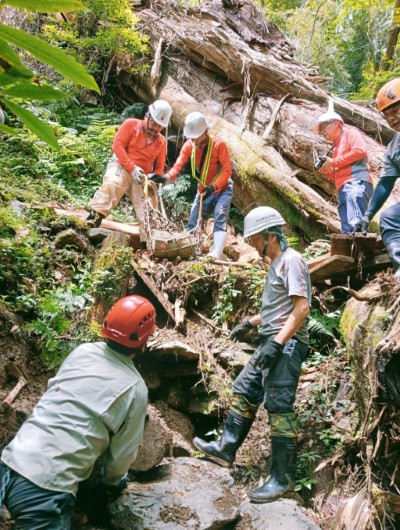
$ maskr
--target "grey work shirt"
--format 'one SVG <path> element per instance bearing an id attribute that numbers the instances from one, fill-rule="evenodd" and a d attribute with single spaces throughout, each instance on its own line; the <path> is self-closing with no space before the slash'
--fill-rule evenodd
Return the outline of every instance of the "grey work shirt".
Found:
<path id="1" fill-rule="evenodd" d="M 398 132 L 388 145 L 385 151 L 383 162 L 383 167 L 381 175 L 381 178 L 396 178 L 400 177 L 400 135 Z"/>
<path id="2" fill-rule="evenodd" d="M 260 334 L 266 336 L 276 335 L 283 327 L 293 309 L 293 304 L 290 296 L 298 296 L 306 298 L 311 306 L 311 283 L 308 268 L 300 253 L 289 247 L 271 263 L 262 297 L 261 322 L 259 329 Z M 306 319 L 299 331 L 295 334 L 295 338 L 306 344 L 310 343 Z"/>
<path id="3" fill-rule="evenodd" d="M 55 377 L 49 380 L 47 390 L 35 407 L 32 414 L 22 426 L 12 441 L 3 451 L 1 459 L 6 465 L 36 485 L 45 489 L 71 493 L 75 495 L 80 481 L 88 478 L 98 457 L 104 453 L 105 469 L 104 484 L 117 485 L 136 457 L 138 448 L 143 438 L 144 423 L 147 405 L 147 388 L 131 359 L 110 349 L 104 342 L 79 345 L 66 359 Z"/>

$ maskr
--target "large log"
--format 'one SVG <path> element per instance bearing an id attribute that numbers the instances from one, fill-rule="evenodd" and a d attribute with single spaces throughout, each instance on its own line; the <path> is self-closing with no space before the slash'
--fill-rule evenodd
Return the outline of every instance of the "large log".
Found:
<path id="1" fill-rule="evenodd" d="M 265 93 L 279 99 L 290 93 L 297 98 L 313 101 L 319 105 L 318 114 L 326 110 L 329 97 L 333 97 L 336 111 L 342 115 L 345 121 L 362 129 L 369 135 L 387 142 L 394 136 L 393 130 L 388 127 L 384 119 L 376 112 L 333 96 L 312 82 L 309 69 L 304 65 L 293 60 L 284 37 L 277 28 L 270 32 L 263 14 L 255 8 L 251 0 L 244 0 L 234 4 L 217 0 L 209 0 L 202 3 L 200 8 L 183 10 L 181 6 L 173 8 L 168 0 L 158 0 L 157 6 L 139 11 L 144 29 L 157 41 L 162 37 L 170 46 L 178 50 L 193 62 L 244 87 L 246 78 L 249 94 Z"/>

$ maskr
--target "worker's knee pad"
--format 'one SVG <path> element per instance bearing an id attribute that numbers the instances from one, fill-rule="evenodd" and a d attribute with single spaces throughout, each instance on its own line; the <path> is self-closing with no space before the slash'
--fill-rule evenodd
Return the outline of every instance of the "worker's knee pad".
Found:
<path id="1" fill-rule="evenodd" d="M 269 418 L 270 430 L 270 436 L 274 437 L 279 436 L 290 438 L 297 438 L 299 429 L 300 421 L 298 417 L 293 411 L 289 413 L 276 413 L 270 414 Z"/>

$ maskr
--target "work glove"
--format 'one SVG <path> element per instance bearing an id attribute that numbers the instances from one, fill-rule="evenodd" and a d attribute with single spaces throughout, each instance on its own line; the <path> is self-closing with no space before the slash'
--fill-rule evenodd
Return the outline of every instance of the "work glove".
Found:
<path id="1" fill-rule="evenodd" d="M 205 199 L 209 197 L 216 189 L 216 186 L 212 185 L 210 185 L 205 187 L 202 193 L 203 193 L 203 198 Z"/>
<path id="2" fill-rule="evenodd" d="M 253 355 L 253 362 L 254 366 L 259 367 L 263 369 L 269 368 L 278 358 L 282 352 L 284 345 L 280 344 L 273 339 L 259 346 Z"/>
<path id="3" fill-rule="evenodd" d="M 85 481 L 79 485 L 76 508 L 79 513 L 85 514 L 90 523 L 96 527 L 101 526 L 104 521 L 108 516 L 108 504 L 115 501 L 121 494 L 127 485 L 127 474 L 120 481 L 118 485 L 110 486 L 100 482 Z"/>
<path id="4" fill-rule="evenodd" d="M 244 339 L 250 331 L 254 326 L 251 324 L 249 320 L 247 320 L 243 322 L 234 327 L 229 336 L 231 340 L 240 342 L 244 340 Z"/>
<path id="5" fill-rule="evenodd" d="M 138 183 L 140 183 L 142 182 L 142 178 L 144 174 L 144 172 L 142 168 L 138 166 L 136 166 L 136 167 L 131 173 L 131 175 L 134 181 Z"/>
<path id="6" fill-rule="evenodd" d="M 365 213 L 361 219 L 356 223 L 354 228 L 354 232 L 362 232 L 363 235 L 367 235 L 368 231 L 368 227 L 370 222 L 370 215 L 366 213 Z"/>
<path id="7" fill-rule="evenodd" d="M 164 174 L 165 175 L 162 175 L 154 173 L 150 173 L 149 175 L 148 173 L 148 179 L 158 184 L 163 184 L 167 182 L 168 180 L 168 176 Z"/>
<path id="8" fill-rule="evenodd" d="M 128 481 L 128 477 L 129 476 L 125 475 L 120 479 L 120 481 L 118 485 L 108 485 L 102 484 L 106 496 L 107 502 L 113 502 L 120 496 L 122 492 L 126 489 Z"/>

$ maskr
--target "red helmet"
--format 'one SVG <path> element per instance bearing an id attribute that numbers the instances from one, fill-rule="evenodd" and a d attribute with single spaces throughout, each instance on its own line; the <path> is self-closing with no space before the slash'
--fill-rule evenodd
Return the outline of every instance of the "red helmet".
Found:
<path id="1" fill-rule="evenodd" d="M 389 82 L 384 85 L 379 91 L 377 95 L 376 102 L 378 111 L 381 112 L 400 101 L 400 78 L 395 78 Z"/>
<path id="2" fill-rule="evenodd" d="M 123 298 L 119 300 L 112 306 L 104 320 L 102 328 L 102 335 L 107 338 L 126 347 L 134 349 L 142 347 L 146 343 L 148 338 L 156 330 L 155 319 L 155 308 L 148 300 L 140 296 L 132 295 Z"/>

